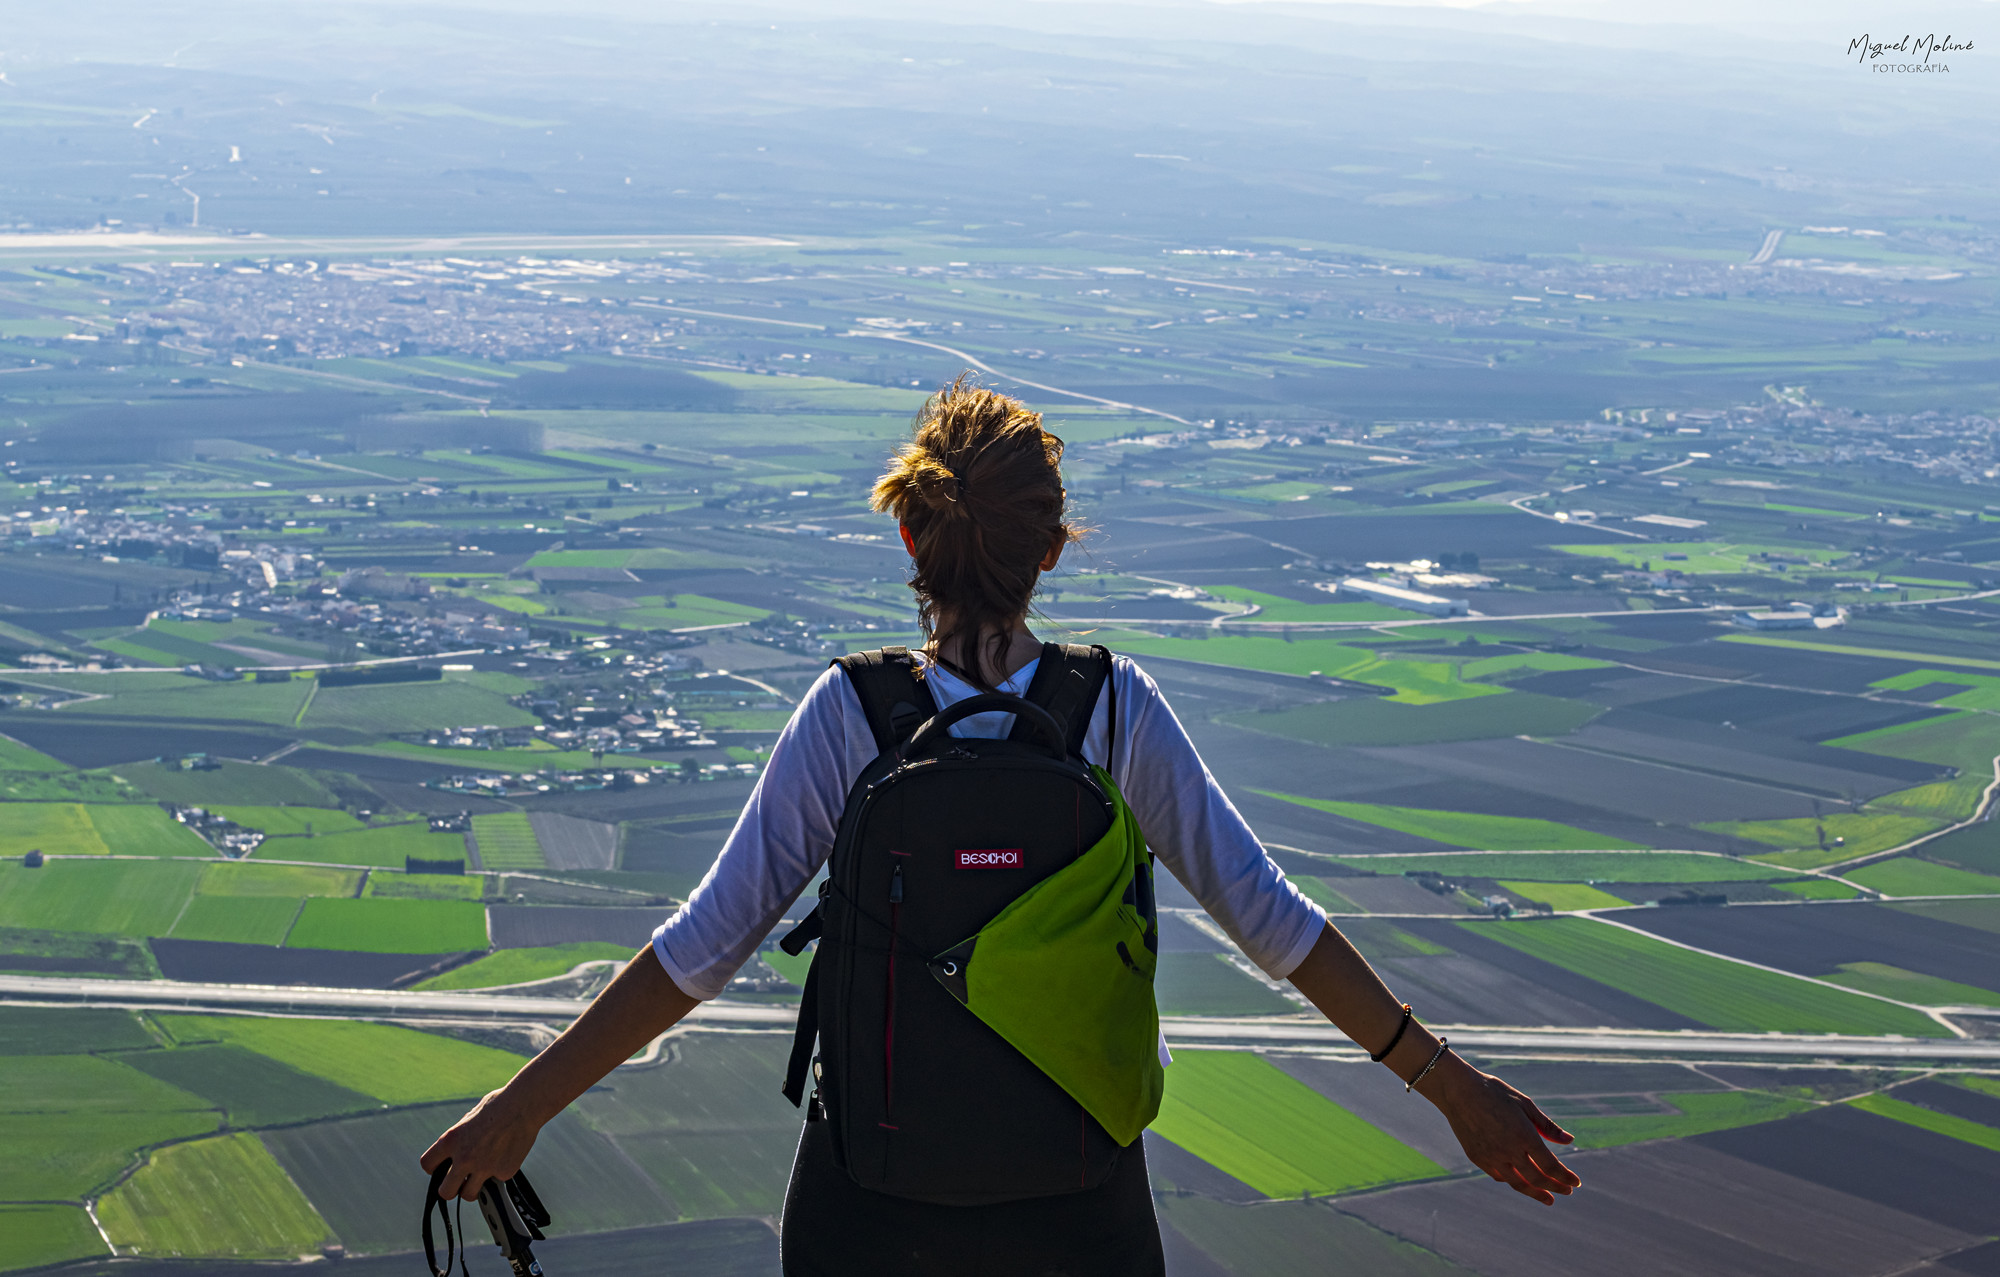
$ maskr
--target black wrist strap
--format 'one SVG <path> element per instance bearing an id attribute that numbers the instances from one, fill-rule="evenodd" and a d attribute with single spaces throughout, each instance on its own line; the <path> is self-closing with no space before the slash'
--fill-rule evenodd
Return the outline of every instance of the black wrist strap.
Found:
<path id="1" fill-rule="evenodd" d="M 462 1234 L 462 1199 L 453 1199 L 459 1212 L 460 1227 L 456 1232 L 447 1202 L 438 1195 L 451 1164 L 447 1159 L 433 1172 L 422 1219 L 422 1238 L 426 1259 L 433 1277 L 449 1277 L 453 1258 L 457 1258 L 462 1277 L 469 1277 L 461 1244 L 458 1239 Z M 432 1221 L 433 1211 L 441 1221 L 445 1237 L 445 1259 L 442 1267 L 438 1264 L 433 1240 Z"/>
<path id="2" fill-rule="evenodd" d="M 1413 1012 L 1410 1004 L 1406 1003 L 1401 1007 L 1402 1014 L 1397 1031 L 1385 1048 L 1380 1053 L 1371 1053 L 1370 1057 L 1373 1062 L 1381 1063 L 1392 1053 L 1405 1034 L 1413 1018 Z"/>

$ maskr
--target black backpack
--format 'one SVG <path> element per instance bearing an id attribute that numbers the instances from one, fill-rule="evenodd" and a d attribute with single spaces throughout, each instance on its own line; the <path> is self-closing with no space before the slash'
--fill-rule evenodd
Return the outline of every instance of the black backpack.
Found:
<path id="1" fill-rule="evenodd" d="M 799 1105 L 809 1069 L 818 1086 L 812 1102 L 829 1123 L 836 1163 L 864 1188 L 914 1200 L 975 1204 L 1086 1190 L 1105 1182 L 1137 1126 L 1121 1142 L 1047 1073 L 968 1008 L 964 972 L 979 932 L 1025 893 L 1103 840 L 1123 809 L 1122 800 L 1081 757 L 1081 746 L 1112 662 L 1105 648 L 1046 644 L 1025 699 L 997 693 L 974 695 L 940 712 L 904 648 L 858 653 L 837 661 L 853 684 L 881 751 L 849 793 L 816 910 L 780 944 L 795 956 L 814 937 L 820 942 L 807 978 L 784 1094 Z M 1122 884 L 1126 918 L 1144 921 L 1118 949 L 1126 967 L 1144 976 L 1148 1009 L 1157 942 L 1149 859 L 1139 845 L 1140 869 Z M 954 738 L 945 729 L 967 717 L 997 711 L 1014 713 L 1015 725 L 1006 739 Z"/>

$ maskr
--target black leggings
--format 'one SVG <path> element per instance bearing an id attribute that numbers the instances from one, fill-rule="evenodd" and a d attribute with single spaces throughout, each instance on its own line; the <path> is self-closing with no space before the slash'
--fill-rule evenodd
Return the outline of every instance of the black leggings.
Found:
<path id="1" fill-rule="evenodd" d="M 834 1163 L 830 1131 L 825 1120 L 806 1121 L 784 1205 L 781 1242 L 783 1277 L 1164 1277 L 1164 1259 L 1141 1139 L 1123 1152 L 1108 1181 L 1088 1191 L 981 1206 L 950 1206 L 908 1200 L 863 1189 Z"/>

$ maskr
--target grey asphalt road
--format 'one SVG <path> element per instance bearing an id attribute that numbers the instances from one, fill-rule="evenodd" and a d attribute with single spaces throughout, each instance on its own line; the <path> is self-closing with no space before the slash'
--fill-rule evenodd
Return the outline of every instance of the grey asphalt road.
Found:
<path id="1" fill-rule="evenodd" d="M 0 975 L 0 1004 L 51 1004 L 439 1020 L 571 1020 L 585 1005 L 575 1000 L 517 994 L 324 989 Z M 1534 1029 L 1492 1026 L 1436 1026 L 1456 1044 L 1483 1051 L 1592 1056 L 1657 1056 L 2000 1066 L 2000 1039 L 1939 1039 L 1585 1029 Z M 1161 1022 L 1170 1047 L 1283 1047 L 1360 1053 L 1342 1034 L 1321 1020 L 1283 1018 L 1236 1019 L 1172 1017 Z M 785 1028 L 794 1021 L 792 1006 L 719 1001 L 704 1003 L 686 1022 L 693 1026 Z"/>

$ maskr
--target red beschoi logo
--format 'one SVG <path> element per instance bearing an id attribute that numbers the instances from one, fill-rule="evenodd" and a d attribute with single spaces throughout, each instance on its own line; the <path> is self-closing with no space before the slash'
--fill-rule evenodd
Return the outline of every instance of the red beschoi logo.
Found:
<path id="1" fill-rule="evenodd" d="M 1021 868 L 1025 863 L 1023 849 L 962 849 L 956 851 L 956 867 L 960 869 L 981 868 Z"/>

